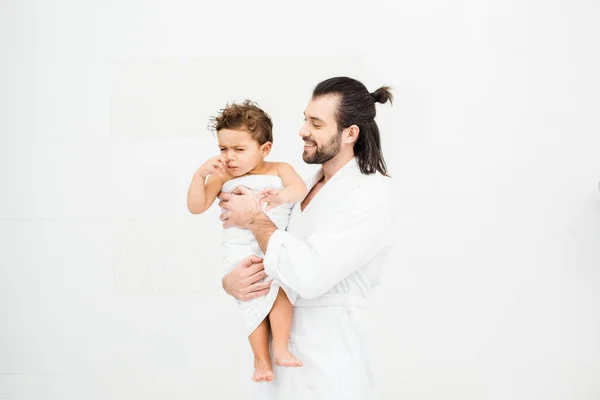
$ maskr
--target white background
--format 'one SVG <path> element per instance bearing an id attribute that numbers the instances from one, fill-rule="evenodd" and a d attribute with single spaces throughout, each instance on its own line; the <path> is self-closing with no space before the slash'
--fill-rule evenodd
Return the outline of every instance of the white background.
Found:
<path id="1" fill-rule="evenodd" d="M 599 2 L 593 1 L 523 1 L 283 2 L 112 1 L 4 1 L 0 5 L 0 399 L 243 399 L 250 388 L 251 354 L 233 303 L 220 289 L 219 228 L 216 206 L 201 216 L 191 216 L 185 208 L 186 190 L 194 170 L 217 151 L 216 140 L 206 129 L 208 118 L 229 101 L 253 98 L 273 116 L 275 139 L 271 160 L 288 160 L 305 176 L 314 170 L 302 162 L 298 132 L 311 90 L 321 79 L 345 74 L 363 81 L 371 91 L 384 84 L 393 85 L 394 105 L 377 105 L 386 159 L 397 189 L 392 201 L 400 218 L 397 246 L 382 284 L 368 305 L 383 399 L 600 399 L 600 122 Z"/>

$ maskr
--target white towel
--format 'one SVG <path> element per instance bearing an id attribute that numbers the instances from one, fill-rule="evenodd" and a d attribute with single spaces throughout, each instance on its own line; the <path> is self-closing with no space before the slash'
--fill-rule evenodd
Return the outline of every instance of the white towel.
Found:
<path id="1" fill-rule="evenodd" d="M 262 258 L 264 256 L 251 230 L 234 227 L 230 227 L 223 230 L 221 253 L 227 265 L 227 273 L 243 259 L 253 254 Z M 254 331 L 270 311 L 276 298 L 279 286 L 274 282 L 271 286 L 269 293 L 265 296 L 245 302 L 237 301 L 246 324 L 246 331 L 248 335 Z M 262 189 L 283 189 L 283 183 L 280 177 L 272 175 L 245 175 L 225 182 L 221 191 L 229 193 L 239 186 L 244 186 L 258 194 Z M 285 204 L 265 212 L 278 229 L 286 229 L 293 204 Z"/>

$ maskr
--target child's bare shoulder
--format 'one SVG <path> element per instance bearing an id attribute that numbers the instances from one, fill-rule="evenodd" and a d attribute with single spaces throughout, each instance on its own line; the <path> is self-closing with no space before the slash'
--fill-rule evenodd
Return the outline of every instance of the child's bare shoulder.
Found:
<path id="1" fill-rule="evenodd" d="M 273 167 L 277 175 L 281 177 L 283 175 L 288 175 L 295 172 L 294 169 L 291 164 L 284 162 L 273 162 L 274 166 Z"/>

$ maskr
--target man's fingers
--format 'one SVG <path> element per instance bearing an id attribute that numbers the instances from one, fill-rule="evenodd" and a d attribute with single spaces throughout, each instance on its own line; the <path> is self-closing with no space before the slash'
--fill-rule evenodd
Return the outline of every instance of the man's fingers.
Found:
<path id="1" fill-rule="evenodd" d="M 229 219 L 231 216 L 231 212 L 227 211 L 222 213 L 221 213 L 219 218 L 220 218 L 221 221 L 225 221 Z"/>
<path id="2" fill-rule="evenodd" d="M 218 194 L 217 198 L 221 199 L 222 201 L 218 204 L 220 204 L 229 200 L 231 196 L 231 193 L 223 192 L 222 191 Z"/>
<path id="3" fill-rule="evenodd" d="M 258 262 L 260 263 L 256 263 L 247 268 L 246 273 L 247 271 L 247 276 L 251 276 L 259 272 L 264 270 L 264 266 L 262 262 Z"/>
<path id="4" fill-rule="evenodd" d="M 266 273 L 263 270 L 260 271 L 255 273 L 251 275 L 249 275 L 248 279 L 248 283 L 251 285 L 256 283 L 267 277 Z"/>
<path id="5" fill-rule="evenodd" d="M 253 254 L 245 258 L 238 263 L 237 267 L 242 269 L 241 273 L 243 278 L 247 278 L 252 276 L 260 272 L 260 271 L 264 271 L 264 267 L 262 263 L 263 259 Z M 257 282 L 257 281 L 266 277 L 266 274 L 254 280 L 250 281 L 250 284 Z"/>
<path id="6" fill-rule="evenodd" d="M 264 259 L 253 254 L 248 258 L 250 258 L 251 264 L 261 263 L 263 260 Z"/>
<path id="7" fill-rule="evenodd" d="M 256 292 L 260 292 L 270 288 L 272 281 L 268 281 L 264 282 L 260 282 L 252 284 L 248 289 L 248 294 L 251 294 Z"/>
<path id="8" fill-rule="evenodd" d="M 232 194 L 242 195 L 251 194 L 252 192 L 251 190 L 244 186 L 241 186 L 241 185 L 237 187 L 232 191 Z"/>
<path id="9" fill-rule="evenodd" d="M 240 186 L 242 185 L 238 186 L 230 193 L 237 195 L 243 194 L 243 190 L 244 186 Z"/>
<path id="10" fill-rule="evenodd" d="M 257 262 L 256 259 L 262 260 L 260 258 L 254 255 L 252 255 L 248 257 L 239 262 L 238 266 L 242 268 L 247 268 L 251 266 Z"/>
<path id="11" fill-rule="evenodd" d="M 242 296 L 244 301 L 248 301 L 260 297 L 267 295 L 270 289 L 269 288 L 259 291 L 250 293 L 246 295 Z"/>

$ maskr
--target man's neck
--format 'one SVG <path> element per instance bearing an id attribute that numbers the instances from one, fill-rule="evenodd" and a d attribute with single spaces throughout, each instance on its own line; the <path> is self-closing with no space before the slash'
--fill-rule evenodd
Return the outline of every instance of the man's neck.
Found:
<path id="1" fill-rule="evenodd" d="M 344 153 L 341 152 L 333 158 L 322 165 L 323 172 L 324 174 L 323 179 L 323 183 L 325 183 L 338 171 L 344 166 L 346 165 L 348 161 L 355 157 L 353 150 L 352 152 Z"/>

